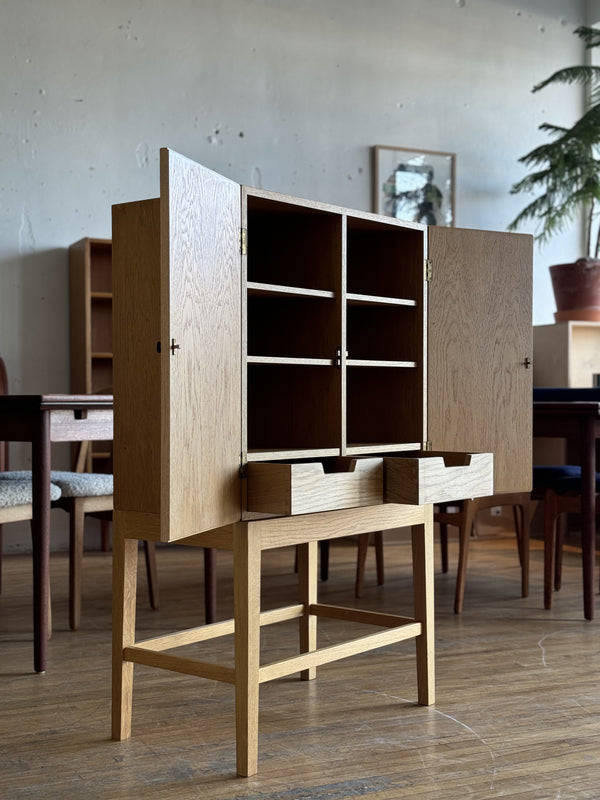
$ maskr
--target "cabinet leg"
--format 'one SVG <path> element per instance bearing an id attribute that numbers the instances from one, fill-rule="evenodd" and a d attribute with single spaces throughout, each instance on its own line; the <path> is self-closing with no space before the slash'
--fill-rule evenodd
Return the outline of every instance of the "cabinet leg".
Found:
<path id="1" fill-rule="evenodd" d="M 131 726 L 133 691 L 133 663 L 123 660 L 123 648 L 135 644 L 135 624 L 137 577 L 138 543 L 137 539 L 127 539 L 122 536 L 116 523 L 113 532 L 113 634 L 112 679 L 112 738 L 116 740 L 128 739 L 131 735 Z"/>
<path id="2" fill-rule="evenodd" d="M 300 653 L 313 652 L 317 645 L 317 617 L 309 612 L 310 605 L 317 603 L 317 562 L 318 554 L 317 542 L 309 542 L 298 546 L 298 578 L 299 600 L 305 607 L 304 615 L 300 620 Z M 313 680 L 316 676 L 316 667 L 311 667 L 301 672 L 301 680 Z"/>
<path id="3" fill-rule="evenodd" d="M 433 562 L 434 558 L 433 547 L 433 506 L 428 506 L 424 508 L 425 515 L 424 524 L 412 527 L 413 582 L 414 590 L 414 605 L 415 619 L 422 624 L 422 632 L 416 639 L 416 649 L 418 696 L 418 702 L 422 705 L 432 705 L 435 701 L 434 631 L 434 577 Z"/>
<path id="4" fill-rule="evenodd" d="M 234 575 L 235 658 L 236 692 L 236 743 L 238 775 L 245 777 L 257 773 L 258 763 L 259 674 L 260 650 L 260 586 L 261 554 L 258 536 L 252 537 L 251 524 L 242 522 L 234 526 L 233 541 Z"/>

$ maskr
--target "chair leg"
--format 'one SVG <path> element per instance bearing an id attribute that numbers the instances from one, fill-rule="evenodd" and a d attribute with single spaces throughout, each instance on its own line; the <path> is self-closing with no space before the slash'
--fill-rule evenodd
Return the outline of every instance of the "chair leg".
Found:
<path id="1" fill-rule="evenodd" d="M 383 541 L 383 531 L 377 531 L 373 533 L 375 549 L 377 577 L 377 585 L 384 585 L 384 564 Z"/>
<path id="2" fill-rule="evenodd" d="M 558 513 L 556 497 L 554 492 L 550 491 L 546 491 L 544 498 L 544 609 L 551 609 L 552 605 L 552 591 L 554 568 L 554 562 L 556 542 L 556 532 Z"/>
<path id="3" fill-rule="evenodd" d="M 523 504 L 513 506 L 513 511 L 519 559 L 521 570 L 522 597 L 528 597 L 529 591 L 529 564 L 530 560 L 529 556 L 530 546 L 530 510 L 528 502 Z"/>
<path id="4" fill-rule="evenodd" d="M 321 540 L 319 544 L 320 572 L 320 577 L 322 581 L 328 580 L 330 547 L 330 540 Z"/>
<path id="5" fill-rule="evenodd" d="M 447 523 L 439 523 L 440 544 L 442 570 L 443 574 L 448 572 L 448 527 Z"/>
<path id="6" fill-rule="evenodd" d="M 110 521 L 108 520 L 100 519 L 101 531 L 101 550 L 104 552 L 108 552 L 110 549 Z"/>
<path id="7" fill-rule="evenodd" d="M 455 595 L 454 612 L 458 614 L 462 613 L 466 578 L 468 554 L 471 532 L 477 509 L 476 501 L 472 500 L 463 500 L 462 505 L 463 510 L 461 524 L 459 528 L 459 555 Z"/>
<path id="8" fill-rule="evenodd" d="M 147 580 L 151 609 L 156 610 L 159 606 L 159 597 L 155 542 L 144 540 L 143 544 L 145 556 Z"/>
<path id="9" fill-rule="evenodd" d="M 355 583 L 355 597 L 360 598 L 362 595 L 364 584 L 364 577 L 366 561 L 371 535 L 370 533 L 358 534 L 358 544 L 357 563 Z M 377 531 L 373 533 L 375 549 L 377 578 L 377 585 L 384 585 L 384 564 L 383 541 L 383 531 Z"/>
<path id="10" fill-rule="evenodd" d="M 370 533 L 363 533 L 358 535 L 358 541 L 357 564 L 355 582 L 355 597 L 359 598 L 362 597 L 364 582 L 364 576 Z"/>
<path id="11" fill-rule="evenodd" d="M 213 624 L 216 620 L 217 590 L 216 561 L 216 548 L 203 548 L 204 554 L 204 584 L 205 606 L 205 624 Z"/>
<path id="12" fill-rule="evenodd" d="M 555 554 L 554 585 L 554 589 L 559 592 L 562 582 L 563 548 L 568 519 L 567 515 L 562 515 L 557 518 L 556 531 Z"/>
<path id="13" fill-rule="evenodd" d="M 78 498 L 73 498 L 69 514 L 70 526 L 69 571 L 69 622 L 71 630 L 77 630 L 80 624 L 81 608 L 82 582 L 83 552 L 83 543 L 85 516 L 83 506 Z"/>

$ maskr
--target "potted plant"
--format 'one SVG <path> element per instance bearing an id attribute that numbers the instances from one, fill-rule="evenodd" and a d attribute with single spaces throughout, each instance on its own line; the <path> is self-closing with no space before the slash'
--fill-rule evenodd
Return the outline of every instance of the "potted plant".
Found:
<path id="1" fill-rule="evenodd" d="M 541 244 L 571 224 L 579 213 L 583 213 L 587 246 L 585 254 L 572 263 L 551 266 L 550 271 L 557 307 L 556 319 L 600 319 L 600 229 L 596 220 L 600 202 L 600 67 L 588 64 L 561 69 L 532 88 L 534 92 L 555 84 L 579 84 L 585 87 L 587 102 L 583 115 L 569 129 L 544 122 L 539 129 L 550 135 L 552 141 L 537 147 L 518 160 L 533 171 L 511 187 L 511 194 L 523 192 L 539 193 L 509 225 L 509 230 L 514 230 L 527 220 L 535 220 L 540 225 L 536 237 Z M 583 42 L 587 50 L 600 46 L 600 30 L 581 25 L 574 32 Z"/>

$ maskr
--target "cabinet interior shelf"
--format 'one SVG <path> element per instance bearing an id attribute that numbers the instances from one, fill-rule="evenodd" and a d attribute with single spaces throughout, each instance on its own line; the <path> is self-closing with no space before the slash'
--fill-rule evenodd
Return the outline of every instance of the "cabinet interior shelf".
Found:
<path id="1" fill-rule="evenodd" d="M 335 292 L 331 291 L 322 290 L 291 286 L 254 282 L 248 282 L 247 287 L 249 296 L 269 295 L 274 297 L 299 296 L 313 297 L 327 299 L 332 299 L 336 297 Z"/>
<path id="2" fill-rule="evenodd" d="M 112 301 L 113 296 L 112 292 L 98 291 L 93 291 L 89 293 L 92 300 L 101 300 Z"/>
<path id="3" fill-rule="evenodd" d="M 348 367 L 373 367 L 396 368 L 415 368 L 418 364 L 414 361 L 379 360 L 373 359 L 354 359 L 348 358 L 346 363 Z"/>
<path id="4" fill-rule="evenodd" d="M 329 366 L 333 366 L 334 359 L 311 358 L 293 357 L 295 358 L 285 357 L 257 356 L 247 356 L 247 362 L 253 364 L 292 365 Z"/>
<path id="5" fill-rule="evenodd" d="M 113 357 L 113 353 L 111 352 L 92 352 L 91 354 L 91 358 L 100 360 L 103 359 L 112 359 Z"/>
<path id="6" fill-rule="evenodd" d="M 359 293 L 347 293 L 346 298 L 349 305 L 355 305 L 384 306 L 382 305 L 416 307 L 417 303 L 415 300 L 382 296 L 358 294 Z"/>

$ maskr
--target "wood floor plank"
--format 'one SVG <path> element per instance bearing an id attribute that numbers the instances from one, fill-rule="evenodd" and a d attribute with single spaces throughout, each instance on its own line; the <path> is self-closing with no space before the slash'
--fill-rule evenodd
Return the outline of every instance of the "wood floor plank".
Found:
<path id="1" fill-rule="evenodd" d="M 46 674 L 32 673 L 31 561 L 29 555 L 5 555 L 0 603 L 0 797 L 12 800 L 118 799 L 205 800 L 349 800 L 360 796 L 375 800 L 449 800 L 507 798 L 515 800 L 570 800 L 600 797 L 600 622 L 582 620 L 580 557 L 574 548 L 566 552 L 562 587 L 550 612 L 542 608 L 542 553 L 538 542 L 533 542 L 530 598 L 521 598 L 516 546 L 512 540 L 490 539 L 472 541 L 463 615 L 453 615 L 454 572 L 444 575 L 436 567 L 436 706 L 418 707 L 414 643 L 406 642 L 317 668 L 317 680 L 306 682 L 291 676 L 260 686 L 259 773 L 250 779 L 236 778 L 234 695 L 231 686 L 138 665 L 135 669 L 132 739 L 118 743 L 110 740 L 111 594 L 111 553 L 86 553 L 81 628 L 75 633 L 68 626 L 68 566 L 66 554 L 52 554 L 53 629 Z M 341 539 L 332 544 L 329 581 L 319 583 L 319 601 L 332 605 L 350 603 L 377 612 L 411 614 L 410 541 L 404 534 L 385 534 L 386 583 L 376 587 L 374 556 L 370 551 L 363 598 L 353 601 L 356 542 Z M 150 610 L 144 576 L 140 573 L 137 618 L 138 638 L 148 638 L 201 624 L 203 616 L 202 553 L 195 548 L 157 547 L 161 601 L 159 611 Z M 266 552 L 263 561 L 263 609 L 295 601 L 294 553 L 288 550 Z M 271 625 L 261 634 L 264 660 L 285 659 L 297 650 L 298 622 Z M 222 641 L 187 645 L 178 654 L 232 663 L 232 637 Z M 220 620 L 232 612 L 231 554 L 218 553 Z M 351 622 L 319 619 L 319 643 L 335 645 Z M 456 564 L 456 545 L 450 544 L 451 564 Z"/>

